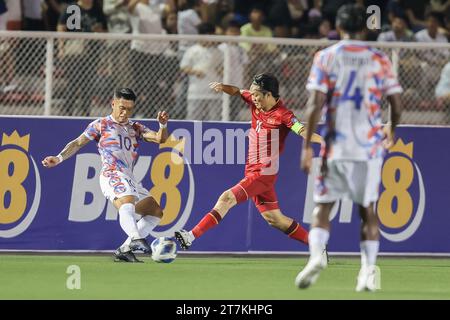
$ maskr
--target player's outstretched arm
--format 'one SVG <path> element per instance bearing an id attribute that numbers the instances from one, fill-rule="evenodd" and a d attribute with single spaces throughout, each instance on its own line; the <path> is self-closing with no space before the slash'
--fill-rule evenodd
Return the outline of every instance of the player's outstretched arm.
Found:
<path id="1" fill-rule="evenodd" d="M 394 145 L 395 133 L 395 129 L 398 124 L 400 120 L 402 109 L 401 98 L 399 93 L 397 93 L 387 97 L 388 100 L 391 106 L 390 118 L 390 122 L 384 129 L 386 136 L 384 142 L 384 146 L 387 150 Z"/>
<path id="2" fill-rule="evenodd" d="M 304 125 L 297 121 L 292 125 L 291 129 L 294 133 L 306 139 L 307 135 L 307 129 Z M 314 143 L 322 143 L 323 138 L 318 134 L 314 133 L 313 133 L 311 138 L 311 142 Z"/>
<path id="3" fill-rule="evenodd" d="M 63 150 L 56 156 L 47 156 L 42 162 L 43 166 L 49 168 L 53 167 L 59 164 L 63 161 L 69 158 L 75 154 L 84 146 L 91 141 L 82 133 L 77 139 L 73 140 L 67 144 Z"/>
<path id="4" fill-rule="evenodd" d="M 309 174 L 312 165 L 313 151 L 311 145 L 313 135 L 317 127 L 317 124 L 320 118 L 322 108 L 326 100 L 326 95 L 322 92 L 315 90 L 313 90 L 307 104 L 307 121 L 308 119 L 306 134 L 303 145 L 301 164 L 301 168 L 307 173 Z"/>
<path id="5" fill-rule="evenodd" d="M 210 88 L 217 92 L 223 92 L 229 95 L 234 96 L 240 95 L 241 90 L 238 87 L 217 82 L 213 82 L 209 84 L 209 86 Z"/>
<path id="6" fill-rule="evenodd" d="M 160 128 L 158 132 L 153 131 L 149 131 L 143 134 L 143 136 L 144 140 L 148 142 L 152 142 L 160 144 L 165 142 L 168 138 L 169 134 L 168 135 L 167 125 L 169 118 L 169 114 L 165 111 L 159 111 L 157 117 L 158 122 L 159 120 L 159 124 Z"/>

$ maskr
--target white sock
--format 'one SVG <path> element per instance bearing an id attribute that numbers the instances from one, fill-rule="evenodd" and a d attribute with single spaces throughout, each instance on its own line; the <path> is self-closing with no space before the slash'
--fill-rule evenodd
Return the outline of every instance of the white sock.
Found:
<path id="1" fill-rule="evenodd" d="M 329 231 L 325 229 L 316 227 L 315 227 L 310 230 L 308 238 L 309 246 L 309 247 L 311 258 L 314 258 L 322 255 L 324 249 L 328 242 L 329 236 Z"/>
<path id="2" fill-rule="evenodd" d="M 119 220 L 121 228 L 124 230 L 127 235 L 133 239 L 137 239 L 142 238 L 138 230 L 136 222 L 134 218 L 135 209 L 135 205 L 131 203 L 126 203 L 121 206 L 119 210 Z"/>
<path id="3" fill-rule="evenodd" d="M 158 226 L 161 219 L 161 218 L 156 217 L 147 215 L 148 216 L 143 216 L 137 223 L 138 232 L 142 238 L 146 238 L 156 226 Z M 129 237 L 125 240 L 125 241 L 121 246 L 121 247 L 124 251 L 128 251 L 129 249 L 129 245 L 133 238 Z"/>
<path id="4" fill-rule="evenodd" d="M 188 232 L 189 236 L 189 241 L 193 242 L 196 238 L 195 237 L 192 231 L 190 231 Z"/>
<path id="5" fill-rule="evenodd" d="M 379 249 L 379 241 L 375 240 L 365 240 L 367 241 L 363 241 L 360 243 L 364 243 L 365 251 L 367 262 L 367 267 L 374 266 L 376 263 L 377 256 Z"/>
<path id="6" fill-rule="evenodd" d="M 366 241 L 361 241 L 360 243 L 361 261 L 361 268 L 363 269 L 367 268 L 368 264 L 367 256 L 366 251 Z"/>

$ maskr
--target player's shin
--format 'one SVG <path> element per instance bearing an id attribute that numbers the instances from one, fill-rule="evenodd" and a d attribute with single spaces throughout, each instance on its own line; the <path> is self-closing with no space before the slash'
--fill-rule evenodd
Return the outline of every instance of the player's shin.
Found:
<path id="1" fill-rule="evenodd" d="M 131 203 L 127 203 L 122 205 L 119 209 L 119 219 L 120 225 L 121 227 L 128 236 L 133 239 L 137 239 L 142 238 L 138 230 L 138 228 L 136 222 L 134 218 L 135 210 L 135 205 Z"/>
<path id="2" fill-rule="evenodd" d="M 160 221 L 162 219 L 154 216 L 146 215 L 141 218 L 137 223 L 138 232 L 142 238 L 146 238 L 156 226 L 158 226 Z M 133 238 L 129 237 L 128 237 L 125 242 L 121 245 L 121 247 L 124 251 L 128 251 L 129 249 L 129 245 Z"/>
<path id="3" fill-rule="evenodd" d="M 325 229 L 316 227 L 315 227 L 310 230 L 308 239 L 309 243 L 309 247 L 311 258 L 312 259 L 321 256 L 328 242 L 329 236 L 329 231 Z"/>
<path id="4" fill-rule="evenodd" d="M 361 264 L 366 267 L 374 266 L 376 263 L 376 261 L 379 249 L 379 241 L 375 240 L 365 240 L 367 241 L 362 241 L 360 244 L 361 248 L 362 262 L 363 264 L 363 256 L 365 256 L 365 265 Z"/>
<path id="5" fill-rule="evenodd" d="M 287 234 L 289 238 L 294 239 L 301 242 L 305 244 L 308 244 L 308 231 L 302 227 L 299 223 L 294 220 L 293 220 L 291 224 L 285 232 L 283 233 Z"/>
<path id="6" fill-rule="evenodd" d="M 199 237 L 208 230 L 213 227 L 220 223 L 222 219 L 221 215 L 215 210 L 213 209 L 203 217 L 201 221 L 192 229 L 192 233 L 195 238 Z"/>

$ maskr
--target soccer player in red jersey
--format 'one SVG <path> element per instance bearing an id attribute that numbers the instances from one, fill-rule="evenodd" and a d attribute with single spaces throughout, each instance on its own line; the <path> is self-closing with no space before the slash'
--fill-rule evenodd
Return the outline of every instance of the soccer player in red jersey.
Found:
<path id="1" fill-rule="evenodd" d="M 219 223 L 232 207 L 251 198 L 263 217 L 270 225 L 285 233 L 291 238 L 306 244 L 308 243 L 308 232 L 296 221 L 284 215 L 280 210 L 275 189 L 279 162 L 279 155 L 283 151 L 286 138 L 290 130 L 301 136 L 306 136 L 305 127 L 298 121 L 293 112 L 286 108 L 279 96 L 279 86 L 277 78 L 270 74 L 263 73 L 255 76 L 249 90 L 241 90 L 237 87 L 215 82 L 210 84 L 210 88 L 216 91 L 235 96 L 240 95 L 250 108 L 252 113 L 252 122 L 249 137 L 249 147 L 245 170 L 245 177 L 238 184 L 222 193 L 213 209 L 203 217 L 199 223 L 190 231 L 180 230 L 175 232 L 175 236 L 183 249 L 188 249 L 194 240 L 198 238 L 205 232 Z M 313 141 L 320 143 L 323 139 L 318 135 L 313 133 Z"/>

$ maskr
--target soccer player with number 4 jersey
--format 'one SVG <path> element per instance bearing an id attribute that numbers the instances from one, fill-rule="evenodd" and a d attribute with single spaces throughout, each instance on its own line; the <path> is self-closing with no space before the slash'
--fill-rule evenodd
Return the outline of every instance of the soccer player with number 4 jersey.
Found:
<path id="1" fill-rule="evenodd" d="M 326 118 L 323 147 L 321 151 L 322 163 L 314 194 L 315 207 L 309 237 L 310 258 L 307 264 L 295 279 L 295 284 L 300 288 L 307 288 L 316 281 L 321 270 L 327 266 L 327 262 L 321 255 L 323 248 L 327 245 L 330 233 L 329 215 L 336 201 L 345 197 L 349 198 L 359 205 L 359 212 L 362 220 L 361 229 L 361 267 L 358 277 L 356 291 L 373 291 L 378 288 L 376 260 L 379 248 L 379 236 L 378 219 L 374 210 L 374 204 L 377 200 L 380 181 L 384 150 L 392 146 L 394 139 L 394 131 L 400 119 L 401 109 L 400 94 L 402 90 L 394 74 L 391 63 L 385 54 L 362 41 L 366 22 L 366 11 L 358 5 L 350 4 L 341 7 L 337 14 L 337 26 L 341 32 L 341 41 L 334 45 L 318 52 L 315 57 L 307 85 L 311 94 L 308 103 L 308 126 L 311 130 L 304 141 L 301 164 L 304 171 L 309 173 L 312 163 L 311 132 L 315 129 L 323 107 Z M 383 129 L 381 115 L 382 95 L 386 95 L 391 107 L 390 124 Z"/>
<path id="2" fill-rule="evenodd" d="M 252 114 L 251 129 L 249 135 L 249 147 L 245 170 L 245 177 L 238 184 L 222 193 L 213 209 L 204 216 L 201 220 L 191 231 L 181 230 L 175 232 L 175 236 L 182 248 L 187 249 L 191 246 L 194 240 L 199 238 L 208 230 L 220 223 L 229 210 L 237 204 L 252 199 L 264 219 L 272 226 L 283 232 L 291 238 L 307 244 L 308 238 L 308 232 L 296 221 L 282 214 L 275 190 L 275 184 L 277 177 L 280 153 L 283 151 L 286 138 L 289 132 L 292 131 L 299 135 L 305 136 L 305 127 L 301 124 L 292 111 L 287 108 L 279 96 L 279 86 L 278 81 L 272 74 L 259 74 L 254 77 L 250 90 L 241 90 L 237 87 L 216 82 L 210 84 L 211 89 L 234 96 L 240 96 L 249 107 Z M 322 139 L 319 135 L 313 134 L 312 141 L 320 143 Z"/>
<path id="3" fill-rule="evenodd" d="M 85 131 L 76 139 L 68 143 L 64 149 L 56 156 L 48 156 L 41 162 L 45 167 L 52 168 L 72 156 L 92 140 L 96 140 L 102 163 L 100 175 L 100 187 L 106 198 L 110 200 L 119 211 L 119 219 L 120 225 L 129 238 L 114 253 L 115 261 L 134 262 L 143 262 L 136 258 L 133 251 L 141 251 L 151 255 L 151 249 L 145 239 L 159 223 L 163 215 L 163 211 L 156 201 L 142 185 L 133 177 L 133 169 L 138 157 L 138 149 L 140 141 L 152 142 L 160 144 L 165 142 L 168 137 L 167 125 L 168 115 L 165 111 L 159 112 L 157 117 L 160 127 L 158 132 L 153 131 L 140 123 L 129 120 L 134 108 L 136 97 L 135 93 L 129 87 L 115 90 L 112 102 L 112 112 L 109 116 L 98 119 L 89 124 Z"/>

